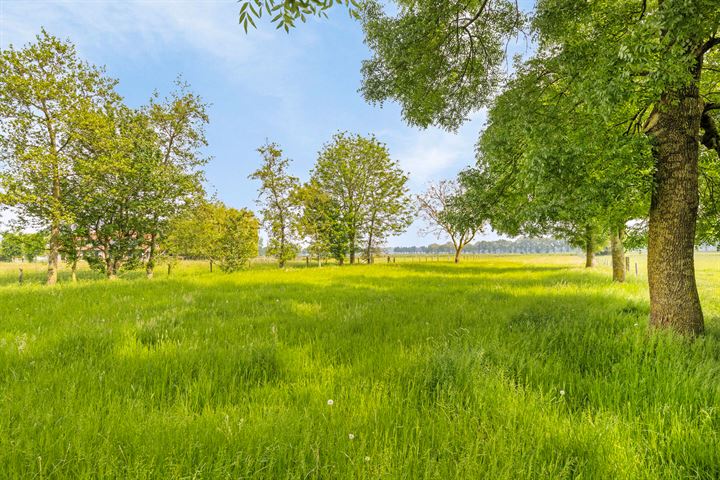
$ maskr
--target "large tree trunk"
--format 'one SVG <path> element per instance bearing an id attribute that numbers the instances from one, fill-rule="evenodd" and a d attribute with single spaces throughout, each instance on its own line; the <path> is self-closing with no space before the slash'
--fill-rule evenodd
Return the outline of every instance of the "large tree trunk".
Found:
<path id="1" fill-rule="evenodd" d="M 694 242 L 698 204 L 698 163 L 699 151 L 698 136 L 703 107 L 696 87 L 689 87 L 681 91 L 664 95 L 648 126 L 648 134 L 653 138 L 653 153 L 656 167 L 649 219 L 648 274 L 650 297 L 650 324 L 659 327 L 668 327 L 683 333 L 694 335 L 704 332 L 704 321 L 695 280 L 694 261 Z"/>
<path id="2" fill-rule="evenodd" d="M 460 256 L 462 249 L 462 247 L 456 247 L 456 250 L 454 258 L 454 263 L 458 264 L 460 261 Z"/>
<path id="3" fill-rule="evenodd" d="M 613 281 L 621 283 L 625 281 L 625 272 L 626 272 L 624 259 L 625 255 L 623 245 L 624 227 L 611 229 L 611 249 L 612 259 Z"/>
<path id="4" fill-rule="evenodd" d="M 588 268 L 593 267 L 594 261 L 594 255 L 595 247 L 594 236 L 593 231 L 591 226 L 587 226 L 585 229 L 585 246 L 586 260 L 585 267 Z"/>
<path id="5" fill-rule="evenodd" d="M 349 262 L 351 265 L 355 263 L 355 239 L 352 239 L 350 243 Z"/>

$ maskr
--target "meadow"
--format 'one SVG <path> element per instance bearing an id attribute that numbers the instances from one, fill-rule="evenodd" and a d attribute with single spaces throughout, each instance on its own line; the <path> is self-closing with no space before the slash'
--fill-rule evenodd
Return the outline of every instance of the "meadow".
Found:
<path id="1" fill-rule="evenodd" d="M 235 274 L 210 273 L 205 264 L 181 264 L 172 275 L 145 280 L 139 272 L 110 283 L 86 270 L 73 285 L 64 271 L 56 288 L 41 285 L 42 265 L 26 265 L 26 284 L 17 286 L 17 265 L 0 265 L 0 478 L 185 478 L 334 479 L 357 478 L 417 479 L 536 478 L 667 479 L 720 477 L 720 255 L 699 254 L 698 275 L 708 334 L 694 341 L 647 329 L 648 301 L 644 270 L 621 285 L 612 283 L 605 263 L 586 271 L 579 256 L 486 256 L 458 265 L 447 262 L 406 262 L 304 269 L 302 262 L 282 271 L 265 264 Z"/>

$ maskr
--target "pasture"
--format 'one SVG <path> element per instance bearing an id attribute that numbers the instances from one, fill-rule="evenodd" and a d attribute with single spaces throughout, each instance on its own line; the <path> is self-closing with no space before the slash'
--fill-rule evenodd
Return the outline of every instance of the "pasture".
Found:
<path id="1" fill-rule="evenodd" d="M 353 478 L 424 479 L 481 478 L 718 478 L 720 474 L 720 255 L 698 255 L 698 278 L 708 333 L 696 341 L 647 330 L 648 300 L 644 270 L 622 285 L 612 284 L 607 265 L 585 270 L 579 256 L 486 256 L 458 265 L 440 261 L 311 268 L 298 264 L 281 271 L 266 264 L 233 274 L 209 273 L 206 264 L 181 264 L 170 277 L 159 272 L 153 281 L 134 273 L 111 283 L 85 270 L 74 285 L 63 271 L 57 287 L 40 286 L 42 266 L 26 266 L 26 284 L 17 286 L 17 264 L 0 266 L 0 475 L 4 478 L 194 478 L 338 479 Z"/>

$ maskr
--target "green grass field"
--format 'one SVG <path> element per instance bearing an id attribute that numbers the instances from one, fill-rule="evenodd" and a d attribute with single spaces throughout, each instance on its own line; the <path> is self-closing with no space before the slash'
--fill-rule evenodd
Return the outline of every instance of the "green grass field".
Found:
<path id="1" fill-rule="evenodd" d="M 17 265 L 0 266 L 0 478 L 329 478 L 447 479 L 554 478 L 720 478 L 720 256 L 700 255 L 698 273 L 708 333 L 692 343 L 672 335 L 647 331 L 648 300 L 644 273 L 622 285 L 612 285 L 607 265 L 586 272 L 579 257 L 489 257 L 457 266 L 449 263 L 404 263 L 367 266 L 275 269 L 266 265 L 235 274 L 209 273 L 203 264 L 182 265 L 171 277 L 160 274 L 150 282 L 137 273 L 111 283 L 82 271 L 81 282 L 49 288 L 40 285 L 42 266 L 26 266 L 27 284 L 16 286 Z"/>

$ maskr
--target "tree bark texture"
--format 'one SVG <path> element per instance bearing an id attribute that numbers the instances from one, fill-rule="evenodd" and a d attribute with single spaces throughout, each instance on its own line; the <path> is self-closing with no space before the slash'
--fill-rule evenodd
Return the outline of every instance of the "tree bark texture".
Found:
<path id="1" fill-rule="evenodd" d="M 650 297 L 650 322 L 653 326 L 673 329 L 685 334 L 695 335 L 704 332 L 704 322 L 695 279 L 694 258 L 694 243 L 698 204 L 698 170 L 699 148 L 698 138 L 703 106 L 696 87 L 689 87 L 681 91 L 665 94 L 648 127 L 648 134 L 653 138 L 653 154 L 656 167 L 649 219 L 648 274 Z"/>

